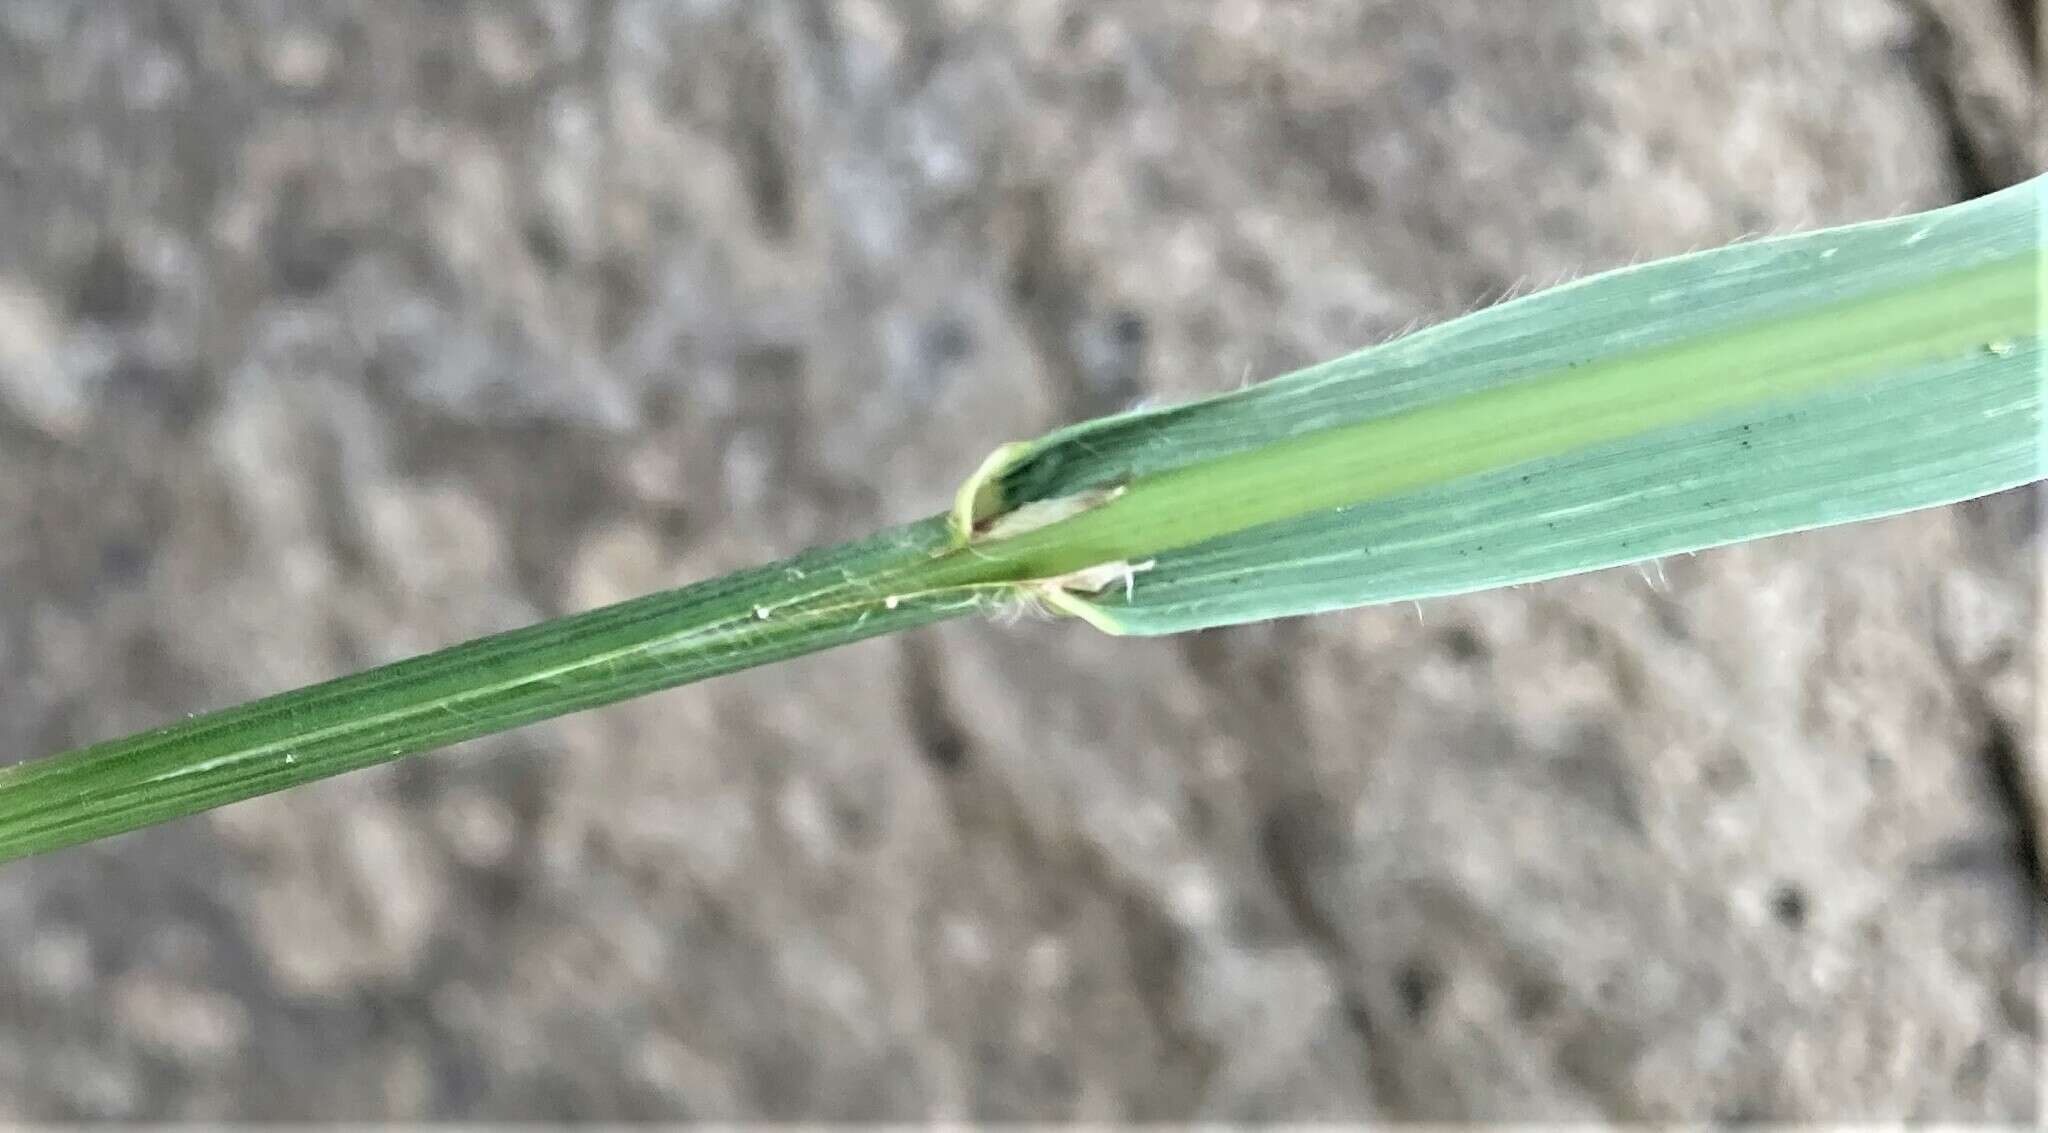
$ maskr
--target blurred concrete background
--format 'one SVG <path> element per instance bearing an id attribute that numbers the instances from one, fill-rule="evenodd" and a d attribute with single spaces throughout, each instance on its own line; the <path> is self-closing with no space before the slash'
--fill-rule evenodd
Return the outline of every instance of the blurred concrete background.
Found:
<path id="1" fill-rule="evenodd" d="M 1179 398 L 1282 372 L 1557 277 L 1752 234 L 1932 207 L 2018 179 L 2035 165 L 2028 0 L 1070 1 L 7 2 L 0 6 L 0 754 L 36 756 L 482 633 L 668 586 L 933 511 L 990 445 L 1147 397 Z M 1958 508 L 1502 593 L 1172 639 L 1111 641 L 1073 624 L 958 624 L 679 691 L 0 870 L 0 1117 L 2037 1118 L 2041 1060 L 2034 504 L 2014 494 Z"/>

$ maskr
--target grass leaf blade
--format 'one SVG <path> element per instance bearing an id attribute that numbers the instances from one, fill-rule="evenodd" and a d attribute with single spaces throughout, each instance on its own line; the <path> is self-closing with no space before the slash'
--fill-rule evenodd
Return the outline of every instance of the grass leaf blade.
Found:
<path id="1" fill-rule="evenodd" d="M 2041 478 L 2043 178 L 1975 202 L 1914 216 L 1719 249 L 1589 278 L 1239 392 L 1188 405 L 1085 424 L 1010 450 L 976 491 L 984 514 L 1117 483 L 1125 489 L 1107 505 L 982 549 L 1030 576 L 1052 577 L 1103 562 L 1148 562 L 1140 584 L 1098 596 L 1091 621 L 1123 633 L 1161 633 L 1504 585 L 1968 498 Z"/>

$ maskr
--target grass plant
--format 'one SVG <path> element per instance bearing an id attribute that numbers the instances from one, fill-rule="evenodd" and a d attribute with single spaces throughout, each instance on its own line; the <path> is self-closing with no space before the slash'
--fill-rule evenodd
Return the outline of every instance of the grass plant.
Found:
<path id="1" fill-rule="evenodd" d="M 66 846 L 582 709 L 1007 604 L 1031 601 L 1115 634 L 1157 634 L 1503 586 L 1967 499 L 2042 478 L 2048 176 L 1969 203 L 1909 216 L 1748 243 L 1608 272 L 1456 319 L 1322 365 L 1198 402 L 1102 418 L 998 449 L 959 488 L 950 511 L 842 546 L 487 638 L 131 736 L 0 769 L 0 859 Z"/>

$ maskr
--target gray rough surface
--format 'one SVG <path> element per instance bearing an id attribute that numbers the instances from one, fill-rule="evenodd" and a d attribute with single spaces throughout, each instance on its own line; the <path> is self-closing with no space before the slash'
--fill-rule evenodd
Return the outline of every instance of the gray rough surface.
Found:
<path id="1" fill-rule="evenodd" d="M 2037 537 L 2030 498 L 2018 497 L 1498 594 L 1168 640 L 1116 642 L 1071 625 L 954 625 L 648 699 L 0 870 L 0 1117 L 1925 1117 L 2036 1118 L 2042 971 L 2028 840 Z M 1531 282 L 1752 233 L 1925 207 L 1987 187 L 2027 151 L 2023 4 L 1892 2 L 1122 2 L 7 3 L 0 6 L 0 752 L 40 754 L 484 632 L 654 589 L 931 511 L 990 444 L 1147 396 L 1184 397 L 1329 356 Z"/>

